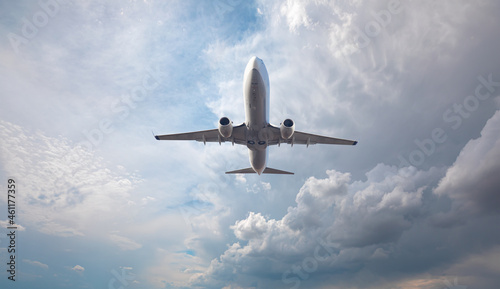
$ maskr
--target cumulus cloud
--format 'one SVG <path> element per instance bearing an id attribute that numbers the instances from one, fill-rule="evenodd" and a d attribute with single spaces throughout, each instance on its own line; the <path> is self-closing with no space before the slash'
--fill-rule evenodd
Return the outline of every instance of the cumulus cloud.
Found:
<path id="1" fill-rule="evenodd" d="M 327 178 L 319 179 L 314 177 L 308 178 L 297 194 L 294 206 L 289 207 L 286 214 L 280 219 L 269 218 L 251 211 L 246 218 L 235 222 L 230 228 L 240 241 L 228 246 L 224 253 L 212 261 L 208 269 L 192 278 L 192 284 L 206 286 L 216 286 L 235 279 L 241 286 L 250 286 L 254 280 L 251 276 L 267 276 L 267 284 L 281 285 L 285 284 L 295 288 L 314 275 L 317 282 L 329 282 L 339 288 L 348 283 L 355 288 L 382 288 L 390 286 L 431 288 L 448 280 L 433 272 L 446 272 L 450 275 L 459 274 L 464 283 L 493 288 L 496 256 L 498 252 L 496 242 L 500 237 L 496 232 L 488 233 L 484 240 L 471 237 L 498 221 L 498 206 L 493 207 L 484 200 L 495 203 L 499 186 L 492 177 L 500 173 L 494 160 L 498 159 L 500 112 L 497 112 L 485 125 L 479 138 L 472 140 L 464 147 L 453 165 L 447 168 L 432 168 L 428 170 L 420 170 L 414 167 L 399 168 L 380 164 L 367 173 L 365 181 L 352 181 L 350 174 L 327 170 Z M 465 213 L 469 223 L 452 230 L 443 225 L 446 209 L 454 219 Z M 412 277 L 396 274 L 398 265 L 416 273 Z M 420 268 L 407 264 L 408 257 L 418 263 L 425 259 L 426 266 Z M 384 272 L 391 269 L 391 278 L 381 281 L 376 275 Z M 439 247 L 444 240 L 450 248 L 445 255 Z M 480 244 L 485 250 L 466 250 L 472 244 Z M 409 253 L 406 248 L 414 248 L 415 253 Z"/>
<path id="2" fill-rule="evenodd" d="M 75 266 L 71 268 L 71 270 L 76 272 L 80 274 L 82 274 L 85 270 L 85 268 L 79 265 L 75 265 Z"/>
<path id="3" fill-rule="evenodd" d="M 349 174 L 328 170 L 326 179 L 309 178 L 302 187 L 296 197 L 296 205 L 289 208 L 287 214 L 278 220 L 266 218 L 259 213 L 251 212 L 246 219 L 238 221 L 231 227 L 236 237 L 248 244 L 233 243 L 218 259 L 214 259 L 206 273 L 198 275 L 193 282 L 213 282 L 220 278 L 227 278 L 227 273 L 234 277 L 240 274 L 254 274 L 266 272 L 278 280 L 291 264 L 319 254 L 324 259 L 329 253 L 333 257 L 327 262 L 321 264 L 322 270 L 340 268 L 347 262 L 354 262 L 360 264 L 369 260 L 386 259 L 392 254 L 389 244 L 395 244 L 404 232 L 410 228 L 422 209 L 422 196 L 428 181 L 433 179 L 438 170 L 423 172 L 418 171 L 414 168 L 399 169 L 380 164 L 367 175 L 368 180 L 364 182 L 352 182 Z"/>
<path id="4" fill-rule="evenodd" d="M 456 201 L 456 205 L 460 207 L 458 212 L 462 213 L 485 214 L 498 214 L 500 205 L 500 162 L 498 161 L 500 158 L 500 111 L 497 111 L 493 117 L 487 122 L 481 133 L 481 137 L 469 141 L 463 149 L 455 162 L 447 171 L 446 175 L 441 181 L 438 187 L 433 191 L 438 195 L 443 196 L 447 196 Z"/>
<path id="5" fill-rule="evenodd" d="M 259 239 L 268 229 L 269 224 L 265 218 L 259 213 L 250 212 L 248 218 L 244 220 L 237 221 L 234 226 L 230 227 L 234 230 L 234 233 L 238 239 L 245 240 L 255 239 Z"/>

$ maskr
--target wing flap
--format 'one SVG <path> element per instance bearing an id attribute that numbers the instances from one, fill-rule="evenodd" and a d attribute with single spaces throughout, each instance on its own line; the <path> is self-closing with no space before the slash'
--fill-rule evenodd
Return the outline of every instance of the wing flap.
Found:
<path id="1" fill-rule="evenodd" d="M 291 138 L 285 141 L 287 143 L 292 144 L 303 144 L 308 145 L 319 144 L 323 144 L 346 145 L 356 145 L 357 141 L 343 139 L 323 136 L 317 135 L 296 131 Z"/>
<path id="2" fill-rule="evenodd" d="M 209 130 L 193 132 L 175 134 L 161 135 L 157 135 L 154 137 L 158 140 L 187 140 L 206 141 L 212 141 L 217 140 L 217 142 L 220 135 L 218 129 L 211 129 L 213 130 Z"/>

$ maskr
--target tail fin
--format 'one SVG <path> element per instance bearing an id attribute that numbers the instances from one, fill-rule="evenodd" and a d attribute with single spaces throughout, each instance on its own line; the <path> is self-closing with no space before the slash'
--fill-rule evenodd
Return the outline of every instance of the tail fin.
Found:
<path id="1" fill-rule="evenodd" d="M 285 174 L 292 175 L 295 173 L 275 169 L 267 167 L 266 167 L 262 173 L 265 174 Z M 256 173 L 254 169 L 252 168 L 245 168 L 247 169 L 243 169 L 226 172 L 226 174 L 252 174 Z"/>

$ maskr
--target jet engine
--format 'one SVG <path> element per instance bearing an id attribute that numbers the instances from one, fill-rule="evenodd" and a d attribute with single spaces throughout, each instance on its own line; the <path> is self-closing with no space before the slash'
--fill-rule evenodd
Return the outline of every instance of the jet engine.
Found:
<path id="1" fill-rule="evenodd" d="M 288 139 L 291 138 L 294 133 L 295 129 L 295 125 L 293 120 L 289 119 L 286 119 L 281 123 L 280 128 L 281 137 L 284 139 Z"/>
<path id="2" fill-rule="evenodd" d="M 233 129 L 233 126 L 231 121 L 226 117 L 222 117 L 221 119 L 220 117 L 218 128 L 219 132 L 223 137 L 227 138 L 231 137 Z"/>

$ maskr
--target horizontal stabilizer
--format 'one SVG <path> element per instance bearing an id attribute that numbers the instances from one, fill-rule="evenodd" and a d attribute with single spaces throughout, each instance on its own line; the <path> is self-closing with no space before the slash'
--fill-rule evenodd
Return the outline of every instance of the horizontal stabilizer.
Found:
<path id="1" fill-rule="evenodd" d="M 295 173 L 279 170 L 275 169 L 267 167 L 266 167 L 262 173 L 265 174 L 285 174 L 292 175 Z M 254 169 L 252 168 L 245 168 L 247 169 L 243 169 L 226 172 L 226 174 L 254 174 L 256 173 Z"/>
<path id="2" fill-rule="evenodd" d="M 295 174 L 293 172 L 289 172 L 275 169 L 267 167 L 266 167 L 264 171 L 263 170 L 263 174 L 287 174 L 291 175 Z"/>
<path id="3" fill-rule="evenodd" d="M 252 174 L 256 173 L 253 168 L 250 167 L 250 168 L 243 169 L 237 170 L 226 172 L 226 174 Z"/>

